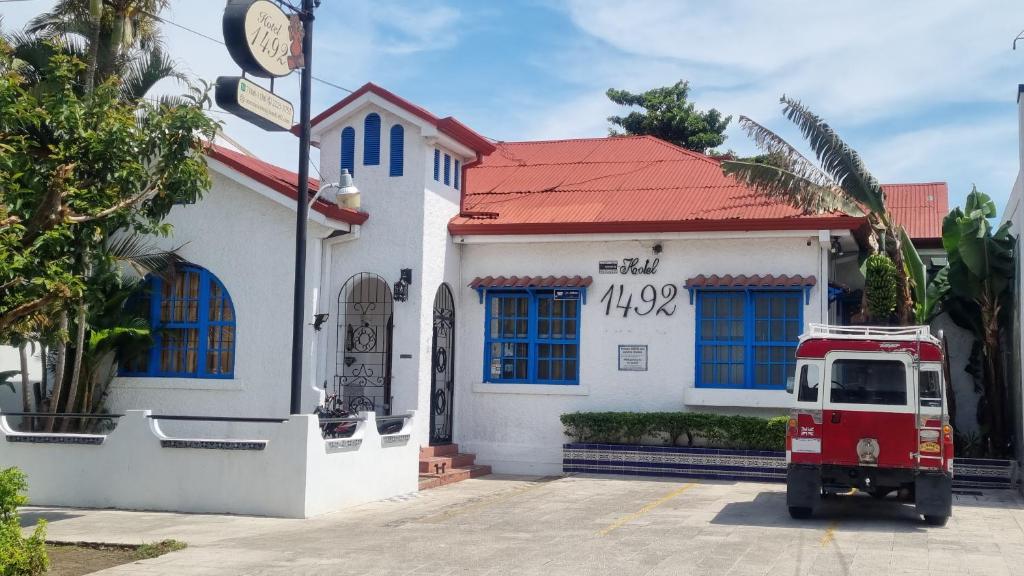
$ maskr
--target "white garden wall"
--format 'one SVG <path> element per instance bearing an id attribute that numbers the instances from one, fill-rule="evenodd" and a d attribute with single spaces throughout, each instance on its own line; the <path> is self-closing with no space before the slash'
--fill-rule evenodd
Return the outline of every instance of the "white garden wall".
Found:
<path id="1" fill-rule="evenodd" d="M 28 476 L 30 500 L 34 505 L 111 508 L 206 513 L 224 513 L 305 518 L 380 499 L 417 491 L 419 446 L 410 439 L 414 413 L 399 434 L 378 435 L 374 414 L 367 412 L 350 439 L 323 440 L 316 417 L 308 415 L 294 416 L 284 423 L 272 425 L 267 436 L 248 440 L 174 438 L 163 433 L 159 421 L 149 418 L 151 411 L 129 411 L 109 435 L 35 434 L 14 432 L 0 414 L 0 464 L 21 468 Z"/>
<path id="2" fill-rule="evenodd" d="M 492 465 L 497 472 L 524 473 L 555 473 L 561 470 L 561 445 L 566 440 L 558 416 L 572 411 L 644 411 L 704 409 L 730 413 L 779 414 L 789 406 L 790 396 L 783 391 L 695 389 L 695 310 L 683 285 L 687 279 L 702 274 L 761 274 L 814 275 L 818 281 L 804 310 L 804 323 L 819 322 L 823 317 L 822 285 L 827 282 L 817 231 L 785 235 L 764 234 L 691 236 L 677 239 L 614 241 L 479 244 L 467 243 L 463 246 L 462 279 L 457 288 L 459 353 L 456 378 L 455 439 L 465 451 L 477 453 L 479 463 Z M 593 276 L 580 322 L 580 383 L 576 386 L 499 384 L 483 384 L 484 305 L 468 284 L 476 277 L 501 275 Z M 666 283 L 677 287 L 671 315 L 622 316 L 623 311 L 600 301 L 610 286 L 622 284 L 636 306 L 644 285 L 654 284 L 660 293 Z M 628 258 L 660 259 L 656 275 L 598 274 L 598 261 Z M 617 354 L 619 345 L 639 344 L 648 346 L 648 370 L 644 372 L 619 371 Z M 660 254 L 653 253 L 655 243 L 663 246 Z"/>

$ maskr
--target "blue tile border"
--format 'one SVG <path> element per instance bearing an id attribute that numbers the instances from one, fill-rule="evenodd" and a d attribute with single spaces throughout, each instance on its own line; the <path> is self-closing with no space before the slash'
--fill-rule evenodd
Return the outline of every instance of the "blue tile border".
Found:
<path id="1" fill-rule="evenodd" d="M 738 481 L 785 482 L 786 472 L 785 452 L 690 447 L 607 444 L 590 443 L 565 443 L 563 447 L 563 472 L 653 477 L 681 477 Z M 1010 460 L 959 458 L 954 461 L 954 488 L 969 488 L 1010 489 L 1015 485 L 1017 462 Z"/>

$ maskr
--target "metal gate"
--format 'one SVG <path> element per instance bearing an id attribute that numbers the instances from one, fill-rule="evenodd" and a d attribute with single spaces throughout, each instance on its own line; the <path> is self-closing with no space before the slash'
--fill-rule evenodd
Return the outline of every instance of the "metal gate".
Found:
<path id="1" fill-rule="evenodd" d="M 442 282 L 437 291 L 433 305 L 433 334 L 431 380 L 430 445 L 448 444 L 452 442 L 454 391 L 455 308 L 452 294 L 448 286 Z"/>
<path id="2" fill-rule="evenodd" d="M 380 415 L 389 415 L 391 411 L 392 341 L 393 332 L 392 295 L 389 285 L 380 276 L 370 273 L 362 273 L 351 276 L 344 284 L 339 294 L 337 348 L 334 391 L 343 402 L 345 409 L 351 412 L 373 411 Z"/>

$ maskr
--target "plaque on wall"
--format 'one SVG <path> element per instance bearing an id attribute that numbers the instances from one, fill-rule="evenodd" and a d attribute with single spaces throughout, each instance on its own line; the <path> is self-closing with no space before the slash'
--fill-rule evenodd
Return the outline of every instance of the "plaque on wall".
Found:
<path id="1" fill-rule="evenodd" d="M 648 345 L 618 345 L 618 371 L 648 371 Z"/>

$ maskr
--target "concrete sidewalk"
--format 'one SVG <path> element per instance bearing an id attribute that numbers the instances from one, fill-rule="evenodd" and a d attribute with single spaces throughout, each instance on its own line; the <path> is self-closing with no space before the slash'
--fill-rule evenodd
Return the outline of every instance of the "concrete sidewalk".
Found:
<path id="1" fill-rule="evenodd" d="M 68 541 L 140 543 L 172 538 L 188 542 L 189 548 L 162 557 L 109 569 L 101 574 L 433 574 L 556 575 L 567 574 L 728 574 L 732 575 L 779 574 L 945 574 L 1024 575 L 1024 500 L 1011 491 L 957 495 L 954 516 L 946 528 L 926 527 L 910 508 L 891 500 L 880 502 L 867 497 L 841 497 L 826 502 L 813 520 L 797 522 L 786 515 L 784 486 L 766 484 L 639 480 L 606 477 L 528 478 L 495 475 L 307 520 L 108 511 L 29 509 L 26 518 L 36 514 L 51 518 L 50 539 Z"/>

